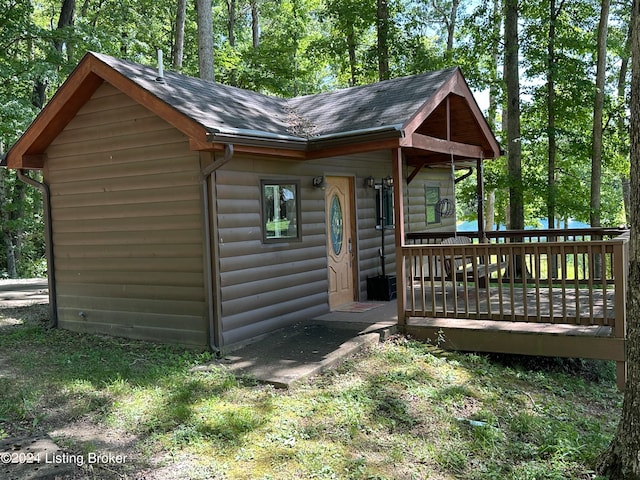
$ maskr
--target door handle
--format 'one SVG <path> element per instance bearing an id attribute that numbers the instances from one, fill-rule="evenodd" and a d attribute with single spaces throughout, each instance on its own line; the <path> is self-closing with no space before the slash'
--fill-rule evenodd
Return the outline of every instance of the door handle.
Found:
<path id="1" fill-rule="evenodd" d="M 351 255 L 352 251 L 352 240 L 350 237 L 348 240 L 348 251 Z"/>

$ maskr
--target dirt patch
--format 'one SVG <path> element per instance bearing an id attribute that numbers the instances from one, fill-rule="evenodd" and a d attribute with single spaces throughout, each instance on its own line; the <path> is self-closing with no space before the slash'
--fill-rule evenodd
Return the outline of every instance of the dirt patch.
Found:
<path id="1" fill-rule="evenodd" d="M 83 447 L 87 451 L 92 449 L 96 452 L 109 453 L 120 455 L 129 456 L 132 460 L 131 453 L 139 437 L 124 432 L 106 428 L 95 424 L 85 419 L 84 419 L 50 430 L 49 435 L 64 444 L 72 444 Z"/>
<path id="2" fill-rule="evenodd" d="M 185 462 L 182 468 L 176 466 L 173 459 L 152 458 L 151 466 L 139 452 L 138 439 L 135 435 L 98 425 L 86 419 L 81 419 L 30 437 L 14 437 L 0 441 L 0 457 L 2 461 L 0 468 L 0 478 L 11 480 L 49 479 L 54 480 L 107 480 L 124 479 L 167 480 L 190 477 L 176 475 L 182 470 L 188 470 L 190 462 Z"/>
<path id="3" fill-rule="evenodd" d="M 43 421 L 35 428 L 28 422 L 18 422 L 3 425 L 0 431 L 9 437 L 0 440 L 0 478 L 9 480 L 53 479 L 58 480 L 108 480 L 125 478 L 167 480 L 174 478 L 169 467 L 163 474 L 163 469 L 153 476 L 136 472 L 148 470 L 150 466 L 139 456 L 136 436 L 99 425 L 85 418 L 81 419 L 70 418 L 64 408 L 49 406 L 39 413 Z M 2 280 L 0 284 L 0 332 L 31 326 L 45 326 L 49 323 L 48 293 L 42 290 L 42 281 L 13 281 Z M 16 380 L 21 376 L 20 370 L 8 355 L 0 353 L 0 379 Z"/>

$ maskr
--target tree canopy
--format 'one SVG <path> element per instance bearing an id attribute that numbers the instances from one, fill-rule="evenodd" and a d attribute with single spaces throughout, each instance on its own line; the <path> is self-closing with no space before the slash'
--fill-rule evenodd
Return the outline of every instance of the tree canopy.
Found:
<path id="1" fill-rule="evenodd" d="M 210 31 L 201 32 L 211 43 L 215 81 L 279 96 L 295 96 L 460 65 L 471 87 L 478 92 L 491 125 L 504 147 L 516 141 L 521 152 L 521 178 L 515 183 L 504 159 L 489 163 L 485 171 L 487 193 L 495 200 L 496 223 L 509 222 L 509 187 L 524 199 L 524 224 L 535 225 L 536 220 L 550 214 L 557 220 L 575 219 L 590 222 L 593 207 L 590 203 L 594 118 L 596 87 L 598 31 L 603 3 L 590 0 L 499 1 L 439 0 L 212 0 Z M 193 76 L 200 75 L 198 8 L 207 8 L 207 1 L 151 0 L 42 0 L 0 0 L 0 150 L 4 151 L 19 137 L 88 49 L 147 64 L 154 64 L 158 48 L 164 51 L 174 68 Z M 628 117 L 630 38 L 630 2 L 612 3 L 605 22 L 608 27 L 602 108 L 602 171 L 598 188 L 601 193 L 600 223 L 605 227 L 626 223 L 623 192 L 629 177 L 629 146 Z M 39 231 L 39 193 L 20 184 L 12 172 L 2 171 L 0 188 L 4 247 L 0 255 L 0 273 L 5 276 L 42 274 L 42 235 Z M 507 103 L 505 45 L 514 44 L 505 37 L 505 4 L 516 8 L 518 26 L 517 59 L 519 86 L 520 133 L 517 138 L 507 139 Z M 459 187 L 459 219 L 471 218 L 474 214 L 474 188 Z M 16 255 L 16 266 L 11 266 L 10 250 Z"/>

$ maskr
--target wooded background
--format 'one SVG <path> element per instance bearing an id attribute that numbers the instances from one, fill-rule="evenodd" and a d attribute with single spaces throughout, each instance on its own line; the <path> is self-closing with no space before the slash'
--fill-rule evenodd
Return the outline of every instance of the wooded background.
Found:
<path id="1" fill-rule="evenodd" d="M 553 227 L 570 217 L 597 226 L 616 226 L 627 223 L 625 207 L 629 183 L 630 2 L 581 0 L 422 0 L 195 0 L 45 0 L 37 3 L 26 0 L 0 0 L 0 152 L 9 149 L 88 50 L 96 51 L 155 66 L 157 48 L 165 51 L 165 68 L 215 81 L 278 96 L 298 96 L 458 65 L 486 108 L 485 113 L 508 155 L 485 165 L 487 230 L 497 223 L 515 228 L 538 225 L 538 219 L 547 218 Z M 17 180 L 14 171 L 0 170 L 1 277 L 44 275 L 46 270 L 40 193 Z M 472 177 L 458 188 L 458 219 L 472 218 L 475 207 L 475 181 Z"/>

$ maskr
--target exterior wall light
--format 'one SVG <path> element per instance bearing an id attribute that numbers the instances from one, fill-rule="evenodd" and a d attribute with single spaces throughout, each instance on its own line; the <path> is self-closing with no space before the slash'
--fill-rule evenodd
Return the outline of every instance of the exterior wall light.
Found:
<path id="1" fill-rule="evenodd" d="M 326 189 L 328 185 L 326 181 L 324 176 L 318 176 L 313 178 L 313 186 L 322 190 Z"/>
<path id="2" fill-rule="evenodd" d="M 375 179 L 373 176 L 369 176 L 364 179 L 364 184 L 365 188 L 375 189 Z"/>

